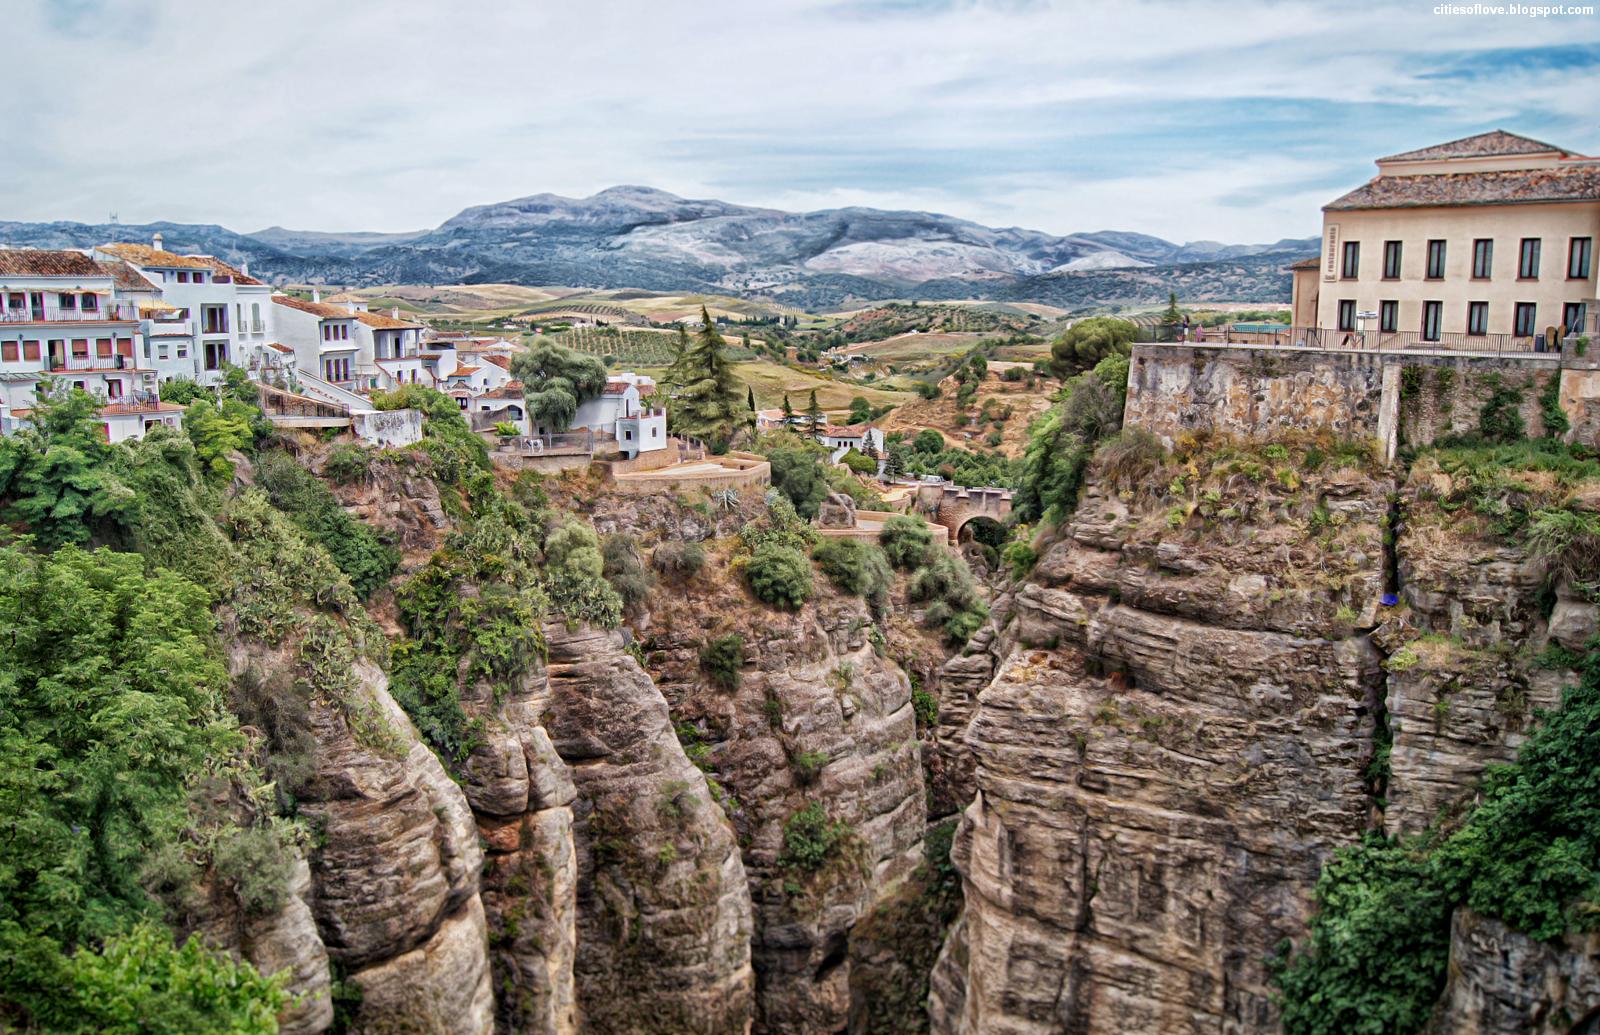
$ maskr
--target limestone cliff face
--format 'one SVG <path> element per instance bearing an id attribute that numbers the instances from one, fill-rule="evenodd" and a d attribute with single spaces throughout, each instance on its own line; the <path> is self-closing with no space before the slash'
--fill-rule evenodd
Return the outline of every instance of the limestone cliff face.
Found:
<path id="1" fill-rule="evenodd" d="M 682 731 L 724 792 L 743 852 L 756 917 L 752 954 L 758 980 L 758 1031 L 820 1033 L 845 1030 L 850 1021 L 851 928 L 892 893 L 920 860 L 925 814 L 921 761 L 907 675 L 873 648 L 872 623 L 861 600 L 840 596 L 818 578 L 818 594 L 796 613 L 775 611 L 754 600 L 735 580 L 722 576 L 722 557 L 714 557 L 706 572 L 685 586 L 663 587 L 642 630 L 647 659 Z M 810 870 L 784 859 L 785 826 L 795 814 L 814 805 L 850 832 L 826 865 Z M 700 665 L 700 653 L 709 639 L 739 634 L 745 657 L 737 689 L 714 686 Z"/>
<path id="2" fill-rule="evenodd" d="M 581 1028 L 585 1032 L 737 1033 L 749 1030 L 753 1014 L 750 895 L 734 832 L 701 773 L 687 758 L 673 731 L 666 703 L 650 678 L 624 649 L 619 633 L 551 625 L 545 629 L 549 645 L 549 686 L 544 721 L 552 746 L 570 771 L 577 873 L 576 944 L 573 969 Z"/>
<path id="3" fill-rule="evenodd" d="M 1556 943 L 1539 942 L 1462 908 L 1453 918 L 1451 933 L 1451 963 L 1448 982 L 1426 1035 L 1567 1035 L 1581 1021 L 1592 1018 L 1600 999 L 1600 934 L 1570 935 Z"/>
<path id="4" fill-rule="evenodd" d="M 308 694 L 309 733 L 316 743 L 315 768 L 298 795 L 299 812 L 315 834 L 304 886 L 297 884 L 289 903 L 304 902 L 323 953 L 361 993 L 351 1030 L 365 1032 L 489 1033 L 494 1026 L 483 908 L 478 895 L 482 853 L 467 800 L 388 693 L 383 671 L 363 657 L 354 662 L 350 683 L 333 696 L 302 671 L 299 685 Z M 301 672 L 290 650 L 245 637 L 229 642 L 229 666 L 235 676 Z M 291 989 L 327 1002 L 327 976 L 314 965 L 318 950 L 308 944 L 296 950 Z M 305 1016 L 288 1018 L 301 1032 L 324 1030 L 332 1012 L 311 1002 Z M 302 922 L 295 937 L 310 937 Z"/>
<path id="5" fill-rule="evenodd" d="M 1365 781 L 1381 700 L 1380 654 L 1354 627 L 1371 622 L 1383 579 L 1382 531 L 1388 486 L 1352 468 L 1263 486 L 1198 461 L 1183 476 L 1215 485 L 1187 515 L 1165 485 L 1177 471 L 1160 471 L 1143 487 L 1101 478 L 1087 490 L 1076 519 L 997 618 L 996 631 L 947 667 L 941 730 L 948 740 L 963 713 L 975 794 L 958 830 L 953 855 L 964 878 L 965 910 L 934 973 L 930 1009 L 934 1031 L 972 1033 L 1265 1031 L 1275 1023 L 1264 962 L 1281 938 L 1301 933 L 1322 861 L 1372 823 L 1372 799 Z"/>

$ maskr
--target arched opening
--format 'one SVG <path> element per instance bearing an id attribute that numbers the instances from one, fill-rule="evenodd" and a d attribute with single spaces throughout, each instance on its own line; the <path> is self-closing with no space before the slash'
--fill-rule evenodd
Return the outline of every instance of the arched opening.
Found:
<path id="1" fill-rule="evenodd" d="M 1008 532 L 1001 522 L 993 518 L 979 515 L 968 518 L 957 528 L 957 539 L 958 543 L 977 542 L 995 549 L 1001 548 L 1008 539 Z"/>

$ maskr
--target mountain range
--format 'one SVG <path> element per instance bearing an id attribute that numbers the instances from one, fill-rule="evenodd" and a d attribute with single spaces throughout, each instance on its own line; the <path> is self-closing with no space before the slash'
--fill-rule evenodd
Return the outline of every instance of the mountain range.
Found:
<path id="1" fill-rule="evenodd" d="M 169 249 L 206 252 L 235 263 L 249 262 L 253 275 L 277 281 L 359 285 L 394 283 L 507 283 L 730 293 L 813 307 L 893 297 L 1029 300 L 1071 306 L 1160 301 L 1172 289 L 1192 301 L 1275 301 L 1288 299 L 1287 260 L 1317 249 L 1316 237 L 1245 246 L 1203 240 L 1180 245 L 1151 235 L 1113 231 L 1056 235 L 1018 228 L 995 228 L 941 214 L 856 207 L 799 213 L 681 197 L 649 187 L 618 186 L 579 200 L 546 193 L 467 209 L 433 229 L 401 233 L 303 231 L 277 227 L 241 234 L 216 225 L 157 223 L 140 225 L 0 222 L 0 243 L 41 247 L 80 247 L 117 239 L 143 240 L 160 231 Z"/>

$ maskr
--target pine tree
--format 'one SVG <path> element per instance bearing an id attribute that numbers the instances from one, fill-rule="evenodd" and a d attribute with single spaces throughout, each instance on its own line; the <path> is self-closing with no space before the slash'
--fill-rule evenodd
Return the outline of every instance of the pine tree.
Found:
<path id="1" fill-rule="evenodd" d="M 753 388 L 747 386 L 747 404 L 749 409 L 753 412 L 756 410 L 756 400 L 753 392 Z"/>
<path id="2" fill-rule="evenodd" d="M 794 415 L 794 411 L 789 397 L 786 392 L 783 397 L 782 408 L 786 426 L 791 422 Z"/>
<path id="3" fill-rule="evenodd" d="M 702 327 L 691 342 L 686 345 L 666 377 L 677 387 L 670 416 L 674 432 L 718 444 L 726 444 L 738 430 L 752 426 L 756 417 L 752 411 L 739 405 L 737 389 L 739 383 L 733 374 L 732 366 L 723 354 L 725 343 L 706 310 L 702 306 Z"/>
<path id="4" fill-rule="evenodd" d="M 1163 326 L 1176 327 L 1182 324 L 1183 314 L 1178 305 L 1175 290 L 1169 293 L 1169 304 L 1162 317 Z"/>
<path id="5" fill-rule="evenodd" d="M 823 412 L 819 405 L 815 388 L 810 393 L 806 414 L 810 429 L 813 434 L 825 423 Z"/>

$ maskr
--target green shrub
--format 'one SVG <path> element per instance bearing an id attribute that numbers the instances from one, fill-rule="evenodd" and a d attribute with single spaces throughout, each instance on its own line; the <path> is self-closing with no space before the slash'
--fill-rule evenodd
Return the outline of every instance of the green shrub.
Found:
<path id="1" fill-rule="evenodd" d="M 1138 331 L 1133 322 L 1109 317 L 1092 317 L 1078 320 L 1051 345 L 1051 373 L 1064 378 L 1093 367 L 1108 356 L 1127 356 L 1131 350 L 1131 344 Z"/>
<path id="2" fill-rule="evenodd" d="M 844 592 L 865 598 L 878 614 L 887 609 L 889 591 L 892 585 L 893 575 L 883 550 L 877 546 L 851 538 L 829 537 L 822 540 L 812 551 L 812 557 L 834 585 Z"/>
<path id="3" fill-rule="evenodd" d="M 619 534 L 608 537 L 602 550 L 603 564 L 603 574 L 620 596 L 625 608 L 633 607 L 644 601 L 649 595 L 654 585 L 654 578 L 644 563 L 635 540 L 627 534 Z"/>
<path id="4" fill-rule="evenodd" d="M 1022 579 L 1037 563 L 1037 553 L 1026 539 L 1016 539 L 1007 543 L 1001 553 L 1001 558 L 1010 570 L 1013 578 Z"/>
<path id="5" fill-rule="evenodd" d="M 742 681 L 742 667 L 745 662 L 744 644 L 741 634 L 731 633 L 713 639 L 706 644 L 700 655 L 700 663 L 713 685 L 728 691 L 738 690 Z"/>
<path id="6" fill-rule="evenodd" d="M 923 519 L 915 516 L 897 515 L 886 520 L 880 532 L 879 545 L 886 557 L 894 567 L 907 570 L 920 566 L 927 560 L 933 549 L 933 532 Z"/>
<path id="7" fill-rule="evenodd" d="M 932 729 L 937 725 L 939 705 L 938 699 L 923 689 L 913 689 L 911 696 L 911 701 L 917 723 L 921 728 Z"/>
<path id="8" fill-rule="evenodd" d="M 796 754 L 792 760 L 792 766 L 797 779 L 802 786 L 807 786 L 815 782 L 822 770 L 831 759 L 827 752 L 815 751 L 807 751 Z"/>
<path id="9" fill-rule="evenodd" d="M 388 580 L 399 566 L 399 552 L 381 540 L 377 532 L 346 512 L 327 488 L 294 457 L 285 452 L 270 449 L 257 459 L 256 481 L 267 493 L 274 506 L 283 511 L 312 540 L 326 549 L 338 568 L 347 575 L 358 596 L 364 599 Z"/>
<path id="10" fill-rule="evenodd" d="M 757 598 L 770 605 L 789 610 L 797 610 L 814 591 L 812 569 L 806 556 L 795 547 L 772 543 L 766 543 L 756 548 L 746 567 L 746 579 Z"/>
<path id="11" fill-rule="evenodd" d="M 925 565 L 914 572 L 909 585 L 909 594 L 912 601 L 928 602 L 924 620 L 926 624 L 941 628 L 951 645 L 962 645 L 987 619 L 988 611 L 970 571 L 960 558 L 948 552 L 940 551 Z"/>
<path id="12" fill-rule="evenodd" d="M 371 451 L 363 447 L 349 443 L 336 446 L 329 454 L 324 464 L 323 474 L 337 483 L 346 484 L 362 480 L 370 474 L 371 458 Z"/>
<path id="13" fill-rule="evenodd" d="M 1560 403 L 1561 373 L 1557 371 L 1549 375 L 1539 398 L 1545 438 L 1560 439 L 1570 428 L 1570 422 Z"/>
<path id="14" fill-rule="evenodd" d="M 521 434 L 521 429 L 517 423 L 513 421 L 498 421 L 493 425 L 496 435 L 507 438 L 516 437 Z"/>
<path id="15" fill-rule="evenodd" d="M 828 486 L 824 469 L 826 451 L 812 443 L 794 439 L 795 445 L 788 447 L 766 448 L 765 455 L 771 467 L 772 487 L 787 497 L 800 517 L 807 519 L 815 517 L 828 492 Z"/>
<path id="16" fill-rule="evenodd" d="M 655 570 L 667 578 L 682 581 L 692 578 L 703 568 L 706 560 L 706 551 L 702 543 L 690 541 L 675 541 L 661 544 L 652 553 L 651 562 Z"/>
<path id="17" fill-rule="evenodd" d="M 1525 428 L 1519 409 L 1522 398 L 1519 391 L 1504 384 L 1499 374 L 1487 374 L 1483 380 L 1489 388 L 1489 396 L 1479 413 L 1479 434 L 1488 442 L 1506 443 L 1513 442 L 1524 436 Z"/>
<path id="18" fill-rule="evenodd" d="M 822 869 L 843 850 L 853 835 L 853 831 L 848 822 L 831 820 L 821 803 L 814 802 L 790 815 L 784 826 L 783 848 L 777 861 L 782 867 L 814 872 Z"/>
<path id="19" fill-rule="evenodd" d="M 878 469 L 878 461 L 854 449 L 850 449 L 842 458 L 843 464 L 850 470 L 858 474 L 871 476 L 876 474 Z"/>
<path id="20" fill-rule="evenodd" d="M 945 440 L 941 433 L 935 429 L 928 428 L 919 432 L 912 441 L 912 449 L 916 452 L 926 454 L 936 454 L 945 450 Z"/>

